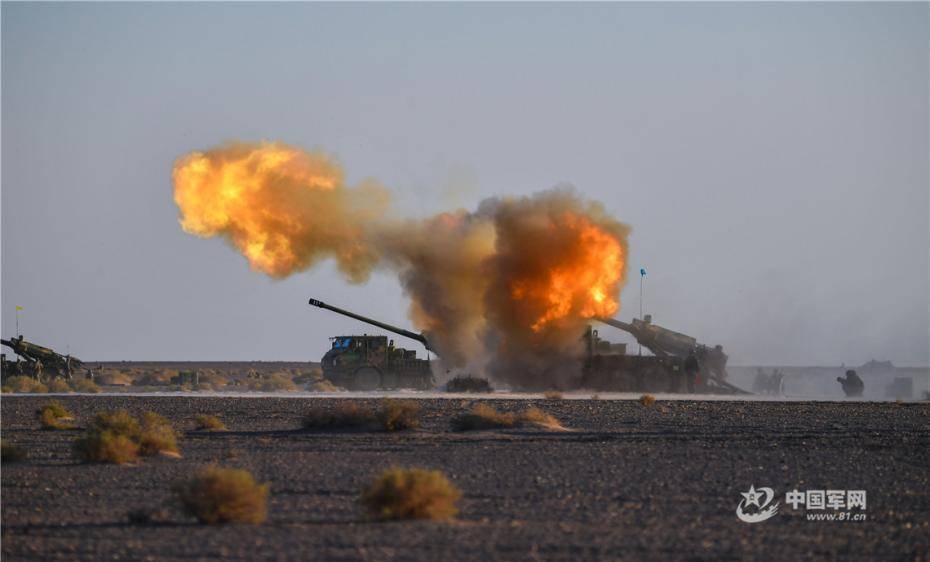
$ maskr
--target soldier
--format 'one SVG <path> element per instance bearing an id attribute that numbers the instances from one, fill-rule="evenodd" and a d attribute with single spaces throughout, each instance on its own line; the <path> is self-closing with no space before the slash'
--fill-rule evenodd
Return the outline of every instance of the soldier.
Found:
<path id="1" fill-rule="evenodd" d="M 684 363 L 684 370 L 688 391 L 689 393 L 693 393 L 695 389 L 695 382 L 697 375 L 700 370 L 700 365 L 694 349 L 692 347 Z"/>
<path id="2" fill-rule="evenodd" d="M 843 390 L 847 397 L 861 397 L 864 390 L 864 383 L 854 370 L 846 370 L 846 378 L 838 377 L 837 380 L 841 385 Z"/>
<path id="3" fill-rule="evenodd" d="M 34 366 L 34 372 L 36 380 L 40 382 L 42 381 L 43 367 L 42 361 L 40 359 L 36 359 Z"/>

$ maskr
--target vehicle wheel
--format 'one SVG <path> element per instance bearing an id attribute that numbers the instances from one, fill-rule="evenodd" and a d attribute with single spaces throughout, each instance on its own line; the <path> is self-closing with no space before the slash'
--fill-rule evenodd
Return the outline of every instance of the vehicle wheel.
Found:
<path id="1" fill-rule="evenodd" d="M 381 386 L 381 373 L 376 369 L 372 367 L 363 367 L 354 372 L 353 378 L 353 388 L 356 390 L 378 390 Z"/>

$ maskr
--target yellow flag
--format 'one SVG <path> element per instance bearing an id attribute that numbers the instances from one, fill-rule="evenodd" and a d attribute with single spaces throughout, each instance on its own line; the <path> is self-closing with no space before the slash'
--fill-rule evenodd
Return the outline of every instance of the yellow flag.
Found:
<path id="1" fill-rule="evenodd" d="M 21 306 L 18 305 L 15 307 L 17 311 L 20 311 L 25 309 Z"/>

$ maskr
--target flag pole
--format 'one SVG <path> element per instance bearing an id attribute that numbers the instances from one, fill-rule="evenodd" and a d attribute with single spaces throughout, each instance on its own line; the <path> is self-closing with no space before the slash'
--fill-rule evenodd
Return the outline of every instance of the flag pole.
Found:
<path id="1" fill-rule="evenodd" d="M 644 311 L 646 296 L 646 268 L 642 266 L 639 270 L 639 319 L 644 321 L 643 311 Z M 643 344 L 639 343 L 639 355 L 643 355 Z M 637 337 L 637 344 L 640 341 Z"/>

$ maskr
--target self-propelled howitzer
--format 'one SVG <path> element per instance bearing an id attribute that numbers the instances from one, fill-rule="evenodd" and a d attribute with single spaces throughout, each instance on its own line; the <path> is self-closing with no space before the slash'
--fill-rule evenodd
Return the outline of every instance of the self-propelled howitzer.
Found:
<path id="1" fill-rule="evenodd" d="M 332 345 L 321 361 L 323 376 L 334 385 L 352 390 L 369 390 L 402 388 L 431 389 L 435 385 L 429 360 L 416 359 L 416 351 L 395 347 L 393 341 L 384 336 L 364 334 L 332 337 Z M 429 351 L 433 351 L 426 336 L 338 308 L 315 299 L 310 299 L 308 304 L 323 308 L 420 342 Z"/>
<path id="2" fill-rule="evenodd" d="M 611 318 L 596 318 L 601 322 L 625 331 L 632 335 L 638 343 L 652 352 L 654 356 L 635 356 L 622 353 L 604 353 L 599 351 L 599 346 L 589 346 L 589 355 L 586 366 L 586 379 L 609 389 L 619 386 L 624 390 L 662 390 L 680 391 L 684 386 L 683 363 L 693 350 L 699 362 L 698 390 L 702 392 L 725 393 L 747 393 L 725 381 L 727 377 L 726 366 L 728 358 L 720 345 L 712 346 L 702 345 L 694 337 L 653 324 L 649 314 L 643 319 L 634 319 L 629 323 Z M 597 341 L 597 332 L 593 331 L 593 337 Z"/>
<path id="3" fill-rule="evenodd" d="M 84 369 L 83 362 L 73 356 L 60 354 L 49 348 L 26 341 L 21 335 L 8 340 L 4 339 L 0 340 L 0 344 L 11 349 L 25 361 L 9 363 L 10 371 L 16 370 L 25 375 L 40 377 L 44 375 L 59 376 L 71 379 L 74 369 Z M 4 364 L 6 376 L 6 364 Z"/>

